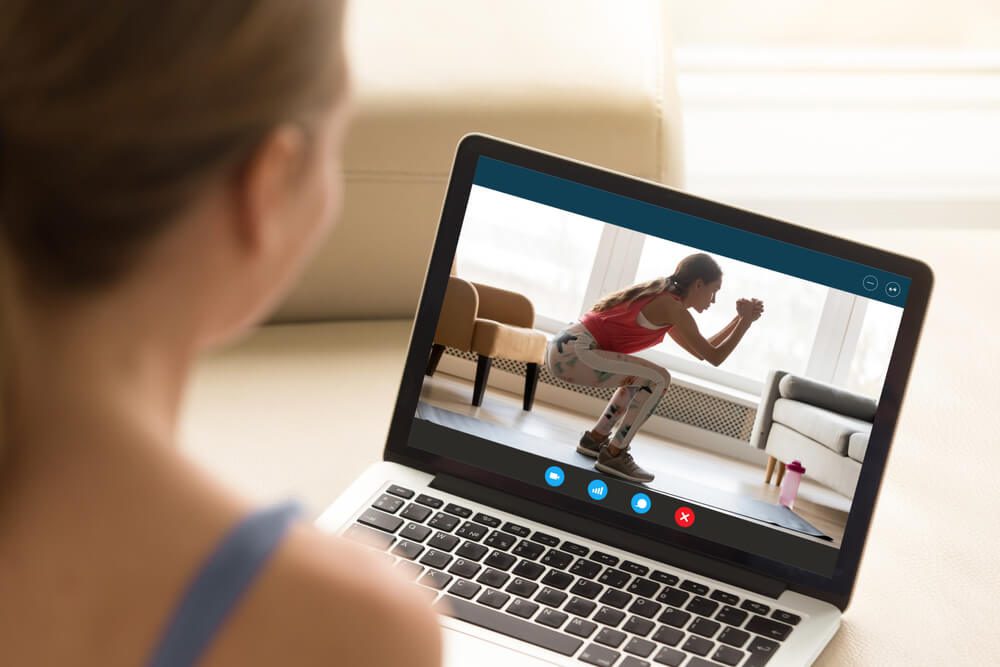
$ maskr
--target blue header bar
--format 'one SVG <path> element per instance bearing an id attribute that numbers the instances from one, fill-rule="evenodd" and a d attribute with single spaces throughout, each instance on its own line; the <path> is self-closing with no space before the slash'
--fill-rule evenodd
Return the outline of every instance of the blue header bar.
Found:
<path id="1" fill-rule="evenodd" d="M 480 155 L 473 180 L 474 184 L 661 238 L 821 284 L 846 292 L 900 307 L 904 305 L 910 284 L 909 278 L 886 271 L 663 207 Z"/>

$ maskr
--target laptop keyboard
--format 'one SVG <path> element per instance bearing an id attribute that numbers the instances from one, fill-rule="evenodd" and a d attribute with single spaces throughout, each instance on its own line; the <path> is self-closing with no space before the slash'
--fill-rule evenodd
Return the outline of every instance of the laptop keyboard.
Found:
<path id="1" fill-rule="evenodd" d="M 433 605 L 436 612 L 602 667 L 638 667 L 660 665 L 691 667 L 730 666 L 763 667 L 801 620 L 796 614 L 633 561 L 626 557 L 590 548 L 489 514 L 392 484 L 346 528 L 344 535 L 388 554 L 406 577 L 440 593 Z"/>

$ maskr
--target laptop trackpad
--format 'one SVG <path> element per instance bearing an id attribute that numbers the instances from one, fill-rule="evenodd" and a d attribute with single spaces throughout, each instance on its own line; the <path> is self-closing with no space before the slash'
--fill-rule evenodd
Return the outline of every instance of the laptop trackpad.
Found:
<path id="1" fill-rule="evenodd" d="M 551 667 L 552 663 L 494 643 L 488 640 L 477 637 L 449 628 L 442 628 L 444 645 L 444 666 L 449 667 L 467 667 L 472 664 L 478 667 L 510 667 L 514 665 L 521 667 Z"/>

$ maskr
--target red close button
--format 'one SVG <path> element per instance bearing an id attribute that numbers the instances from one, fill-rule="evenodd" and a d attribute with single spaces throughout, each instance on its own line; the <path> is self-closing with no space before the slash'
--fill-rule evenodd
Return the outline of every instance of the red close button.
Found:
<path id="1" fill-rule="evenodd" d="M 675 521 L 681 528 L 689 528 L 695 521 L 695 515 L 692 509 L 686 506 L 682 506 L 675 511 L 674 517 Z"/>

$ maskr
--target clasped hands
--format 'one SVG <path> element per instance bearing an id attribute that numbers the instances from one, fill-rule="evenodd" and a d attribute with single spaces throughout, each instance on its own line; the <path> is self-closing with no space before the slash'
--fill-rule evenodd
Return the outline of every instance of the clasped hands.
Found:
<path id="1" fill-rule="evenodd" d="M 764 309 L 763 301 L 755 298 L 749 299 L 742 298 L 737 300 L 736 305 L 737 313 L 741 318 L 746 319 L 752 322 L 758 320 Z"/>

